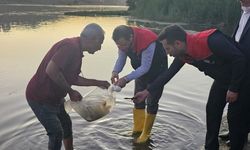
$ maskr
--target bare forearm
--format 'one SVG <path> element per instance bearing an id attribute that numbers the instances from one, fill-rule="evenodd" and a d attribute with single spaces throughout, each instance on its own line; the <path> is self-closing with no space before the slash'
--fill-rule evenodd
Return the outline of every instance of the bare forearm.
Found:
<path id="1" fill-rule="evenodd" d="M 66 80 L 61 72 L 59 72 L 55 78 L 53 80 L 56 84 L 67 92 L 67 93 L 71 91 L 72 90 L 70 85 L 69 84 Z"/>
<path id="2" fill-rule="evenodd" d="M 101 86 L 101 83 L 99 82 L 103 82 L 102 81 L 94 79 L 90 79 L 84 78 L 80 76 L 79 76 L 75 83 L 74 84 L 74 85 L 83 86 Z"/>
<path id="3" fill-rule="evenodd" d="M 46 72 L 50 78 L 54 82 L 62 89 L 68 93 L 69 92 L 72 90 L 70 85 L 66 80 L 64 76 L 56 64 L 52 61 L 50 61 L 46 69 Z"/>

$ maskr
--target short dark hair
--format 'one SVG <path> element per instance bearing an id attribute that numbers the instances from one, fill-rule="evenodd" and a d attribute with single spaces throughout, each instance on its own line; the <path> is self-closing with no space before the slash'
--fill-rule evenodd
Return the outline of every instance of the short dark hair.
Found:
<path id="1" fill-rule="evenodd" d="M 186 42 L 186 36 L 187 34 L 183 28 L 177 25 L 171 25 L 166 27 L 159 33 L 158 38 L 158 40 L 161 41 L 165 39 L 167 39 L 168 43 L 172 44 L 175 42 L 173 41 L 179 40 L 183 42 Z"/>
<path id="2" fill-rule="evenodd" d="M 131 27 L 125 25 L 121 25 L 119 26 L 118 26 L 114 29 L 112 37 L 114 41 L 116 41 L 120 39 L 120 38 L 124 38 L 125 40 L 129 40 L 131 36 L 133 33 Z"/>

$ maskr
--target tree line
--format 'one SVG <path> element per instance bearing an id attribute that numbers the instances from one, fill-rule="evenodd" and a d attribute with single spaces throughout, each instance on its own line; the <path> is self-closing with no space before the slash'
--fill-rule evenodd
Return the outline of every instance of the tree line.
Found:
<path id="1" fill-rule="evenodd" d="M 234 26 L 239 18 L 241 12 L 239 0 L 127 0 L 127 4 L 129 7 L 130 14 L 137 17 L 157 20 L 169 22 L 176 22 L 197 23 L 204 24 L 221 25 L 230 27 Z"/>

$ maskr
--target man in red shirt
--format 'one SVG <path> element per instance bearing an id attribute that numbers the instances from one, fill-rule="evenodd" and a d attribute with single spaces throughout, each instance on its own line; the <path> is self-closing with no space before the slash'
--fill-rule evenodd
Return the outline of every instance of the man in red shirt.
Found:
<path id="1" fill-rule="evenodd" d="M 91 79 L 87 79 L 80 76 L 83 53 L 83 51 L 87 51 L 88 53 L 93 54 L 100 49 L 104 39 L 104 30 L 98 25 L 93 23 L 86 26 L 81 33 L 80 37 L 67 38 L 58 42 L 51 48 L 43 59 L 37 71 L 28 84 L 26 91 L 26 96 L 28 103 L 39 120 L 46 130 L 49 137 L 48 150 L 61 150 L 62 140 L 66 150 L 73 150 L 72 125 L 70 117 L 66 112 L 64 108 L 64 97 L 68 94 L 72 101 L 80 101 L 82 98 L 81 94 L 77 91 L 71 88 L 71 85 L 84 86 L 96 86 L 108 88 L 110 84 L 106 81 Z"/>

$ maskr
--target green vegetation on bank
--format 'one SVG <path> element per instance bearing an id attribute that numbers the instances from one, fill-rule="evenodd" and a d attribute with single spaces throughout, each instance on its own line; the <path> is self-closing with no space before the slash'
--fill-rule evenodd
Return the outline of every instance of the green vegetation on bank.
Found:
<path id="1" fill-rule="evenodd" d="M 178 22 L 197 23 L 208 24 L 229 26 L 233 26 L 239 18 L 240 14 L 240 4 L 238 0 L 127 0 L 127 5 L 129 6 L 129 10 L 132 16 L 136 16 L 136 17 L 149 19 L 165 21 L 170 22 Z"/>

